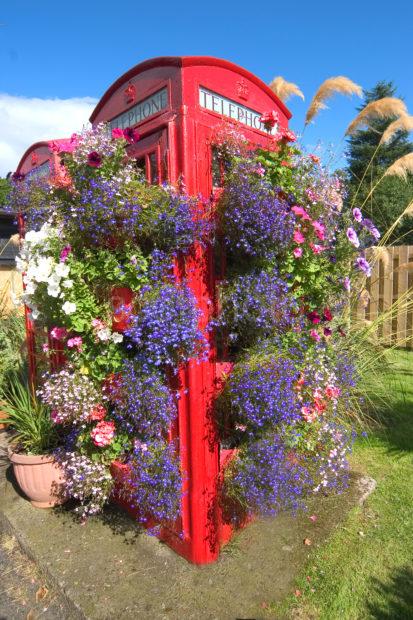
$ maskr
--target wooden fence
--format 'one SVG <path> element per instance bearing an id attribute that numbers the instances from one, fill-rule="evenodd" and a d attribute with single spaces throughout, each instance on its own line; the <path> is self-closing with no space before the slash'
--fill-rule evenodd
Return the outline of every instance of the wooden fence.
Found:
<path id="1" fill-rule="evenodd" d="M 365 288 L 360 297 L 357 308 L 357 317 L 362 320 L 373 321 L 392 307 L 394 309 L 384 321 L 379 323 L 378 328 L 379 336 L 388 344 L 394 344 L 413 349 L 413 315 L 412 302 L 406 312 L 404 301 L 408 297 L 413 303 L 413 246 L 404 246 L 386 247 L 380 248 L 376 256 L 378 256 L 373 268 L 371 277 L 367 279 Z"/>

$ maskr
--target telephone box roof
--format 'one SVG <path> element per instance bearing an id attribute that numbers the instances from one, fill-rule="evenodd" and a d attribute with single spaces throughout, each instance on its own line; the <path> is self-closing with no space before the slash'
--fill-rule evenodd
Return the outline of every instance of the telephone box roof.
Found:
<path id="1" fill-rule="evenodd" d="M 220 67 L 234 72 L 256 84 L 262 90 L 273 99 L 275 104 L 282 110 L 289 120 L 292 115 L 286 106 L 264 82 L 252 73 L 245 69 L 229 61 L 218 58 L 206 56 L 167 56 L 149 59 L 136 65 L 122 75 L 109 87 L 100 100 L 92 113 L 90 117 L 90 123 L 94 122 L 100 111 L 111 97 L 117 90 L 123 84 L 139 74 L 154 68 L 163 67 L 170 67 L 183 68 L 191 66 L 209 66 Z"/>
<path id="2" fill-rule="evenodd" d="M 27 149 L 21 158 L 17 167 L 16 172 L 20 173 L 26 162 L 31 154 L 37 151 L 41 151 L 44 156 L 52 155 L 52 153 L 49 146 L 50 142 L 54 142 L 58 144 L 67 140 L 63 139 L 56 139 L 54 140 L 41 141 L 31 144 Z"/>

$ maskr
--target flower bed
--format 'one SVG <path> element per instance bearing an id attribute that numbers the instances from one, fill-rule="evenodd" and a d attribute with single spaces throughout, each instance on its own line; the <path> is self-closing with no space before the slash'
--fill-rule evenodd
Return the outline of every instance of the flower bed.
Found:
<path id="1" fill-rule="evenodd" d="M 364 251 L 380 233 L 358 210 L 344 211 L 341 181 L 324 170 L 314 155 L 304 156 L 294 145 L 294 134 L 286 130 L 269 143 L 269 148 L 251 150 L 230 128 L 217 145 L 225 173 L 225 183 L 214 214 L 178 189 L 149 185 L 125 154 L 125 146 L 139 138 L 134 130 L 109 130 L 103 124 L 53 147 L 63 152 L 64 174 L 47 184 L 15 179 L 11 207 L 24 213 L 27 230 L 17 262 L 26 286 L 22 299 L 36 323 L 49 329 L 50 338 L 43 351 L 54 361 L 51 372 L 46 366 L 37 393 L 49 407 L 61 439 L 56 455 L 66 472 L 68 492 L 79 501 L 78 512 L 82 518 L 96 514 L 111 497 L 115 478 L 123 483 L 122 495 L 142 521 L 161 524 L 173 522 L 179 517 L 185 471 L 181 471 L 177 447 L 167 436 L 176 416 L 177 382 L 171 380 L 190 359 L 206 360 L 211 335 L 226 343 L 216 408 L 216 421 L 224 458 L 217 486 L 222 494 L 220 503 L 227 522 L 240 523 L 253 513 L 272 514 L 284 508 L 300 509 L 309 494 L 344 488 L 353 432 L 343 411 L 356 379 L 346 348 L 347 302 L 352 280 L 369 271 Z M 224 246 L 226 271 L 219 285 L 216 317 L 202 332 L 203 318 L 187 282 L 174 274 L 174 260 L 183 264 L 196 243 Z"/>

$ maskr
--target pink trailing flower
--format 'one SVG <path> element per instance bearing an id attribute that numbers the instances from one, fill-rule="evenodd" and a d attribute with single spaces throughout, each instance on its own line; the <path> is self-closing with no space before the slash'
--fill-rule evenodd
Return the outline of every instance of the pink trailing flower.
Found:
<path id="1" fill-rule="evenodd" d="M 264 112 L 260 118 L 261 123 L 263 123 L 266 129 L 272 129 L 279 120 L 279 116 L 278 114 L 275 110 L 271 110 L 273 111 Z"/>
<path id="2" fill-rule="evenodd" d="M 101 421 L 91 430 L 90 435 L 94 444 L 99 447 L 105 447 L 108 445 L 110 445 L 114 438 L 115 434 L 115 423 L 112 421 Z"/>
<path id="3" fill-rule="evenodd" d="M 314 254 L 319 254 L 327 249 L 326 247 L 321 245 L 310 242 L 310 247 Z"/>
<path id="4" fill-rule="evenodd" d="M 77 348 L 78 352 L 80 352 L 82 348 L 82 339 L 80 336 L 76 336 L 78 337 L 75 337 L 68 339 L 67 344 L 68 348 Z"/>
<path id="5" fill-rule="evenodd" d="M 333 385 L 327 385 L 325 389 L 325 393 L 327 397 L 328 398 L 332 399 L 336 399 L 340 396 L 341 392 L 340 388 L 337 387 Z"/>
<path id="6" fill-rule="evenodd" d="M 317 412 L 319 413 L 323 413 L 326 409 L 326 405 L 323 401 L 319 399 L 315 399 L 314 404 L 314 406 Z"/>
<path id="7" fill-rule="evenodd" d="M 297 247 L 293 250 L 293 254 L 295 258 L 300 258 L 302 256 L 303 250 L 301 247 Z"/>
<path id="8" fill-rule="evenodd" d="M 54 327 L 50 332 L 51 337 L 56 339 L 57 340 L 63 340 L 67 337 L 68 333 L 67 329 L 63 327 Z"/>
<path id="9" fill-rule="evenodd" d="M 315 221 L 311 222 L 317 237 L 321 240 L 325 240 L 325 225 L 318 221 Z"/>
<path id="10" fill-rule="evenodd" d="M 260 164 L 258 164 L 254 171 L 257 175 L 263 177 L 265 174 L 265 168 Z"/>
<path id="11" fill-rule="evenodd" d="M 45 342 L 42 346 L 42 350 L 44 353 L 48 353 L 49 351 L 49 345 L 46 343 Z"/>
<path id="12" fill-rule="evenodd" d="M 294 214 L 304 220 L 310 220 L 310 217 L 306 210 L 302 207 L 296 205 L 291 208 L 291 209 Z"/>
<path id="13" fill-rule="evenodd" d="M 301 407 L 301 412 L 303 417 L 306 422 L 312 422 L 316 420 L 317 418 L 317 413 L 309 407 L 305 406 Z"/>
<path id="14" fill-rule="evenodd" d="M 321 340 L 321 336 L 320 335 L 316 329 L 312 329 L 310 332 L 310 337 L 317 342 L 318 342 Z"/>
<path id="15" fill-rule="evenodd" d="M 99 168 L 102 164 L 102 158 L 98 152 L 94 151 L 93 151 L 88 154 L 87 163 L 90 167 Z"/>
<path id="16" fill-rule="evenodd" d="M 64 418 L 61 416 L 57 410 L 52 410 L 50 414 L 52 422 L 55 424 L 59 424 L 64 422 Z"/>
<path id="17" fill-rule="evenodd" d="M 62 249 L 62 250 L 60 254 L 60 260 L 61 262 L 65 262 L 69 254 L 71 253 L 72 249 L 71 245 L 69 244 Z"/>
<path id="18" fill-rule="evenodd" d="M 300 244 L 304 243 L 305 242 L 305 238 L 303 234 L 299 230 L 295 230 L 294 232 L 293 239 L 295 243 Z"/>
<path id="19" fill-rule="evenodd" d="M 106 411 L 103 405 L 99 404 L 92 408 L 92 409 L 88 417 L 89 421 L 101 421 L 105 418 L 106 414 Z"/>

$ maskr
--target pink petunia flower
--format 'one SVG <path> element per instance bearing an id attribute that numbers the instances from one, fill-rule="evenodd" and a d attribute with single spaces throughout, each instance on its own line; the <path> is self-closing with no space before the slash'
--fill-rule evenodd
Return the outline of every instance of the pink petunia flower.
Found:
<path id="1" fill-rule="evenodd" d="M 69 244 L 62 249 L 62 250 L 60 254 L 60 260 L 61 262 L 65 262 L 69 254 L 71 253 L 72 249 L 71 245 Z"/>
<path id="2" fill-rule="evenodd" d="M 124 134 L 122 129 L 120 128 L 115 128 L 113 129 L 112 130 L 111 135 L 113 139 L 122 139 L 124 138 Z"/>
<path id="3" fill-rule="evenodd" d="M 317 237 L 321 240 L 325 240 L 325 225 L 318 221 L 313 221 L 312 224 L 313 227 Z"/>
<path id="4" fill-rule="evenodd" d="M 299 230 L 295 230 L 294 233 L 293 238 L 295 243 L 300 244 L 304 243 L 305 242 L 305 238 L 303 234 Z"/>
<path id="5" fill-rule="evenodd" d="M 310 332 L 310 337 L 317 342 L 319 342 L 321 338 L 321 337 L 317 330 L 316 329 L 312 329 Z"/>
<path id="6" fill-rule="evenodd" d="M 295 258 L 299 258 L 301 257 L 303 253 L 303 249 L 301 247 L 297 247 L 293 250 L 293 254 Z"/>
<path id="7" fill-rule="evenodd" d="M 112 421 L 101 421 L 91 430 L 90 435 L 94 444 L 99 447 L 105 447 L 110 444 L 113 440 L 115 435 L 115 423 Z"/>
<path id="8" fill-rule="evenodd" d="M 291 208 L 291 209 L 294 214 L 304 220 L 310 220 L 310 217 L 306 210 L 302 207 L 296 205 Z"/>
<path id="9" fill-rule="evenodd" d="M 312 311 L 307 314 L 307 316 L 308 320 L 313 324 L 318 324 L 321 322 L 321 318 L 317 311 Z"/>
<path id="10" fill-rule="evenodd" d="M 135 129 L 131 127 L 127 127 L 123 132 L 123 136 L 125 140 L 131 144 L 134 143 L 138 142 L 140 138 L 140 136 L 139 132 Z"/>

